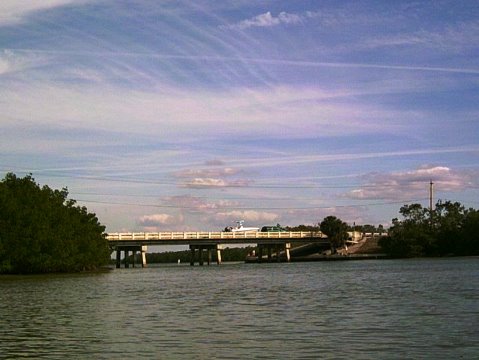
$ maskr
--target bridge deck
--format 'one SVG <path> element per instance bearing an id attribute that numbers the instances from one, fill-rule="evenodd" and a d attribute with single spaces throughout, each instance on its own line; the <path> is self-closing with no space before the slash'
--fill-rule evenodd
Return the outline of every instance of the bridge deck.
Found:
<path id="1" fill-rule="evenodd" d="M 166 245 L 221 244 L 254 243 L 261 244 L 295 242 L 323 242 L 327 241 L 327 237 L 320 232 L 268 232 L 247 231 L 243 232 L 152 232 L 130 233 L 109 233 L 106 237 L 108 241 L 111 245 L 121 245 L 125 246 L 134 245 Z"/>

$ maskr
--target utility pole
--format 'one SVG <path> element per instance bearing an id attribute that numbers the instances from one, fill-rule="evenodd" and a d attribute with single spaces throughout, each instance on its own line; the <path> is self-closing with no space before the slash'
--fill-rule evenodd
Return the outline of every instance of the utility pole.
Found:
<path id="1" fill-rule="evenodd" d="M 433 186 L 434 184 L 431 179 L 429 185 L 429 203 L 430 217 L 430 221 L 432 227 L 433 221 Z"/>
<path id="2" fill-rule="evenodd" d="M 433 207 L 433 186 L 434 184 L 431 179 L 430 181 L 429 194 L 429 209 L 432 215 Z"/>

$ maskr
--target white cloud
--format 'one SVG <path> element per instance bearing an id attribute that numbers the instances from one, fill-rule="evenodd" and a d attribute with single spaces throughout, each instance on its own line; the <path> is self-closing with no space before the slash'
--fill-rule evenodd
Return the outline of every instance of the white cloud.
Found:
<path id="1" fill-rule="evenodd" d="M 3 51 L 0 51 L 0 76 L 9 74 L 20 73 L 32 68 L 41 66 L 47 64 L 48 60 L 48 56 L 45 54 L 37 54 L 35 53 L 27 54 L 10 50 L 5 48 Z"/>
<path id="2" fill-rule="evenodd" d="M 428 198 L 429 182 L 433 181 L 436 191 L 460 191 L 468 188 L 474 183 L 469 173 L 456 171 L 444 166 L 425 166 L 412 171 L 387 173 L 373 173 L 369 174 L 365 177 L 366 183 L 363 187 L 353 190 L 346 195 L 346 197 L 357 199 L 377 199 L 400 200 L 418 200 Z"/>
<path id="3" fill-rule="evenodd" d="M 241 172 L 241 170 L 229 167 L 224 167 L 220 168 L 214 167 L 216 168 L 190 169 L 183 170 L 173 173 L 174 176 L 182 180 L 180 184 L 180 187 L 197 189 L 206 188 L 244 187 L 248 186 L 251 181 L 244 179 L 225 179 L 234 176 Z"/>
<path id="4" fill-rule="evenodd" d="M 230 167 L 223 167 L 225 168 L 203 169 L 189 169 L 176 172 L 174 175 L 179 178 L 190 178 L 219 177 L 226 177 L 235 175 L 241 171 Z"/>
<path id="5" fill-rule="evenodd" d="M 282 24 L 294 24 L 301 23 L 305 17 L 301 15 L 284 12 L 280 12 L 277 17 L 273 16 L 270 11 L 253 17 L 252 18 L 243 20 L 235 24 L 228 26 L 229 28 L 242 30 L 254 27 L 269 27 L 276 26 Z"/>
<path id="6" fill-rule="evenodd" d="M 245 187 L 249 185 L 250 181 L 245 179 L 233 180 L 229 180 L 218 178 L 194 178 L 189 181 L 185 182 L 180 185 L 181 187 L 197 189 L 206 188 L 215 188 L 236 187 Z"/>
<path id="7" fill-rule="evenodd" d="M 9 72 L 11 67 L 9 63 L 6 59 L 0 57 L 0 75 L 5 74 Z"/>
<path id="8" fill-rule="evenodd" d="M 252 210 L 241 211 L 239 210 L 233 210 L 235 211 L 219 212 L 214 215 L 215 220 L 220 223 L 229 224 L 235 221 L 240 220 L 245 220 L 245 227 L 252 226 L 260 226 L 258 224 L 275 222 L 279 218 L 278 214 L 270 212 L 263 212 Z"/>
<path id="9" fill-rule="evenodd" d="M 172 225 L 177 223 L 181 221 L 181 218 L 173 216 L 169 214 L 162 213 L 160 214 L 154 214 L 141 216 L 138 220 L 138 224 L 143 227 L 151 228 L 154 227 L 158 227 L 166 225 Z"/>

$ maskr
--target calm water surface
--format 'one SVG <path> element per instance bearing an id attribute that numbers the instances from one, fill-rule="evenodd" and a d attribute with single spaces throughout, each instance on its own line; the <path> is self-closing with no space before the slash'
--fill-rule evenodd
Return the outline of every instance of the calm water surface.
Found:
<path id="1" fill-rule="evenodd" d="M 162 266 L 143 269 L 118 269 L 98 274 L 0 277 L 0 358 L 84 359 L 151 358 L 173 359 L 194 358 L 242 359 L 246 358 L 283 359 L 352 358 L 356 359 L 479 358 L 479 258 L 453 258 L 447 259 L 358 261 L 275 264 L 224 264 L 220 266 Z"/>

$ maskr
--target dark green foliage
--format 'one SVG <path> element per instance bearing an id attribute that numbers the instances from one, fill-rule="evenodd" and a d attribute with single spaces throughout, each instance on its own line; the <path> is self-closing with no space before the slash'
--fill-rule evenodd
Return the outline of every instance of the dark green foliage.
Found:
<path id="1" fill-rule="evenodd" d="M 190 261 L 190 250 L 184 250 L 182 251 L 171 251 L 159 253 L 147 253 L 146 255 L 147 259 L 147 263 L 176 263 L 178 259 L 182 262 L 186 263 Z M 131 259 L 130 262 L 131 264 Z"/>
<path id="2" fill-rule="evenodd" d="M 40 187 L 30 175 L 23 178 L 19 178 L 9 172 L 0 183 L 0 273 L 37 273 L 78 271 L 88 269 L 92 269 L 108 263 L 110 253 L 107 242 L 103 235 L 105 228 L 98 221 L 95 214 L 89 213 L 85 207 L 75 206 L 75 201 L 67 199 L 67 189 L 53 190 L 47 186 Z"/>
<path id="3" fill-rule="evenodd" d="M 430 256 L 461 255 L 479 255 L 479 237 L 477 236 L 479 228 L 479 213 L 473 209 L 465 209 L 459 202 L 439 201 L 432 212 L 418 204 L 405 205 L 399 210 L 404 220 L 393 219 L 393 225 L 389 230 L 388 236 L 381 239 L 379 244 L 385 252 L 392 256 L 399 257 Z"/>
<path id="4" fill-rule="evenodd" d="M 345 241 L 348 237 L 347 231 L 349 226 L 344 222 L 338 218 L 334 216 L 326 216 L 320 224 L 320 229 L 323 233 L 327 235 L 331 243 L 333 254 L 337 248 L 344 245 Z"/>
<path id="5" fill-rule="evenodd" d="M 307 225 L 298 225 L 300 226 L 289 227 L 285 227 L 285 230 L 288 231 L 301 231 L 305 232 L 310 231 L 319 231 L 319 226 Z"/>
<path id="6" fill-rule="evenodd" d="M 387 232 L 382 225 L 375 226 L 370 224 L 360 225 L 349 226 L 349 231 L 358 231 L 364 233 L 385 233 Z"/>

